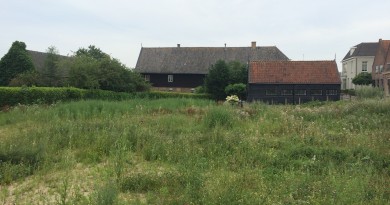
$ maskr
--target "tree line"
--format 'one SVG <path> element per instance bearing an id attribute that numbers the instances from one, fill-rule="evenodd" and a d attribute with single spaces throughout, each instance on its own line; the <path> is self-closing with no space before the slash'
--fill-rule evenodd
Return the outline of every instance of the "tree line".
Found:
<path id="1" fill-rule="evenodd" d="M 42 68 L 35 68 L 34 64 L 31 57 L 26 49 L 25 42 L 15 41 L 12 45 L 7 54 L 2 57 L 0 61 L 0 86 L 35 86 L 58 87 L 69 86 L 86 89 L 99 89 L 120 92 L 127 92 L 144 91 L 149 89 L 150 85 L 142 78 L 140 74 L 128 68 L 117 59 L 113 58 L 98 48 L 92 45 L 87 48 L 81 48 L 68 57 L 60 56 L 58 51 L 53 45 L 46 50 L 46 57 Z"/>

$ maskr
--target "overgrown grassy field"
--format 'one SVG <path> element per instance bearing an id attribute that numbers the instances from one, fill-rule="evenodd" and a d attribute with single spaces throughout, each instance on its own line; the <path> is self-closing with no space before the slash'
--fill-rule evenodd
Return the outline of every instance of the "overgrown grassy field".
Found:
<path id="1" fill-rule="evenodd" d="M 138 99 L 129 101 L 114 102 L 104 101 L 86 101 L 63 103 L 46 106 L 18 106 L 7 112 L 0 112 L 0 204 L 390 204 L 390 101 L 377 100 L 343 101 L 330 103 L 295 106 L 273 106 L 255 103 L 246 105 L 242 108 L 228 105 L 217 105 L 212 101 L 185 99 L 163 99 L 155 100 Z"/>

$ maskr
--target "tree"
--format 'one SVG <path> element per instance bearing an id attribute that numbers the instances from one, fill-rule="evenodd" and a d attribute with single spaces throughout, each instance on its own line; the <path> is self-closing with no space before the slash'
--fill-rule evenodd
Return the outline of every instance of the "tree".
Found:
<path id="1" fill-rule="evenodd" d="M 46 50 L 47 56 L 44 63 L 43 76 L 43 81 L 45 85 L 50 87 L 53 86 L 61 86 L 62 84 L 61 80 L 62 78 L 59 72 L 58 65 L 60 58 L 58 50 L 53 46 L 51 46 Z"/>
<path id="2" fill-rule="evenodd" d="M 110 56 L 102 51 L 98 48 L 93 45 L 89 45 L 87 49 L 85 48 L 80 48 L 77 52 L 76 50 L 75 56 L 79 57 L 81 56 L 85 56 L 96 59 L 96 60 L 100 60 L 105 58 L 110 57 Z"/>
<path id="3" fill-rule="evenodd" d="M 96 89 L 100 88 L 99 82 L 98 80 L 97 71 L 99 66 L 99 62 L 86 56 L 81 56 L 70 59 L 69 59 L 61 64 L 69 67 L 69 85 L 79 88 L 88 89 Z"/>
<path id="4" fill-rule="evenodd" d="M 219 60 L 216 64 L 211 67 L 208 74 L 205 79 L 204 87 L 206 88 L 206 92 L 210 94 L 214 99 L 219 100 L 225 99 L 227 93 L 229 95 L 233 94 L 237 95 L 242 99 L 246 99 L 246 85 L 248 81 L 247 72 L 247 66 L 237 61 L 232 61 L 227 64 L 224 60 Z M 228 85 L 232 85 L 228 89 L 227 88 Z"/>
<path id="5" fill-rule="evenodd" d="M 229 70 L 229 76 L 230 80 L 229 84 L 239 84 L 237 83 L 247 84 L 248 80 L 248 74 L 247 65 L 243 64 L 238 61 L 231 61 L 233 62 L 229 62 L 228 66 Z"/>
<path id="6" fill-rule="evenodd" d="M 23 42 L 15 41 L 12 45 L 7 54 L 6 54 L 1 58 L 0 63 L 0 86 L 7 86 L 13 78 L 15 78 L 17 75 L 22 73 L 26 71 L 34 70 L 34 66 L 32 62 L 31 58 L 28 54 L 26 48 L 26 44 Z"/>
<path id="7" fill-rule="evenodd" d="M 352 79 L 352 83 L 356 85 L 368 85 L 372 84 L 372 77 L 371 73 L 363 72 L 359 74 Z"/>
<path id="8" fill-rule="evenodd" d="M 226 96 L 225 92 L 225 88 L 229 83 L 229 71 L 228 66 L 225 61 L 221 60 L 218 60 L 215 65 L 212 65 L 210 69 L 208 74 L 205 79 L 205 85 L 207 93 L 208 93 L 216 100 L 223 100 Z"/>
<path id="9" fill-rule="evenodd" d="M 131 92 L 148 90 L 150 86 L 139 74 L 129 69 L 117 59 L 109 57 L 110 56 L 94 46 L 89 46 L 88 49 L 81 48 L 76 52 L 73 60 L 69 64 L 70 69 L 69 74 L 69 84 L 75 87 L 93 89 L 100 89 L 121 92 Z"/>

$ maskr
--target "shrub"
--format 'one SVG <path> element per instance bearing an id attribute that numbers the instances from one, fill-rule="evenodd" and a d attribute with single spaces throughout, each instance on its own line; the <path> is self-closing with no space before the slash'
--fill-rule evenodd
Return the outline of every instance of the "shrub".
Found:
<path id="1" fill-rule="evenodd" d="M 225 93 L 229 96 L 233 95 L 237 95 L 239 98 L 240 99 L 246 99 L 246 85 L 242 83 L 237 83 L 239 84 L 229 84 L 225 89 Z"/>

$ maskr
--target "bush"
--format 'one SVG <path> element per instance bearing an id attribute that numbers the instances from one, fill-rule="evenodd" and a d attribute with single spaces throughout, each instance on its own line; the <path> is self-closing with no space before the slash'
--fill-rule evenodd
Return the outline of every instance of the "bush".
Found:
<path id="1" fill-rule="evenodd" d="M 225 89 L 225 93 L 229 96 L 234 95 L 238 96 L 240 100 L 246 99 L 246 85 L 242 83 L 237 83 L 239 84 L 229 84 Z"/>
<path id="2" fill-rule="evenodd" d="M 206 90 L 204 86 L 199 86 L 195 88 L 195 93 L 198 94 L 202 94 L 206 93 Z"/>

